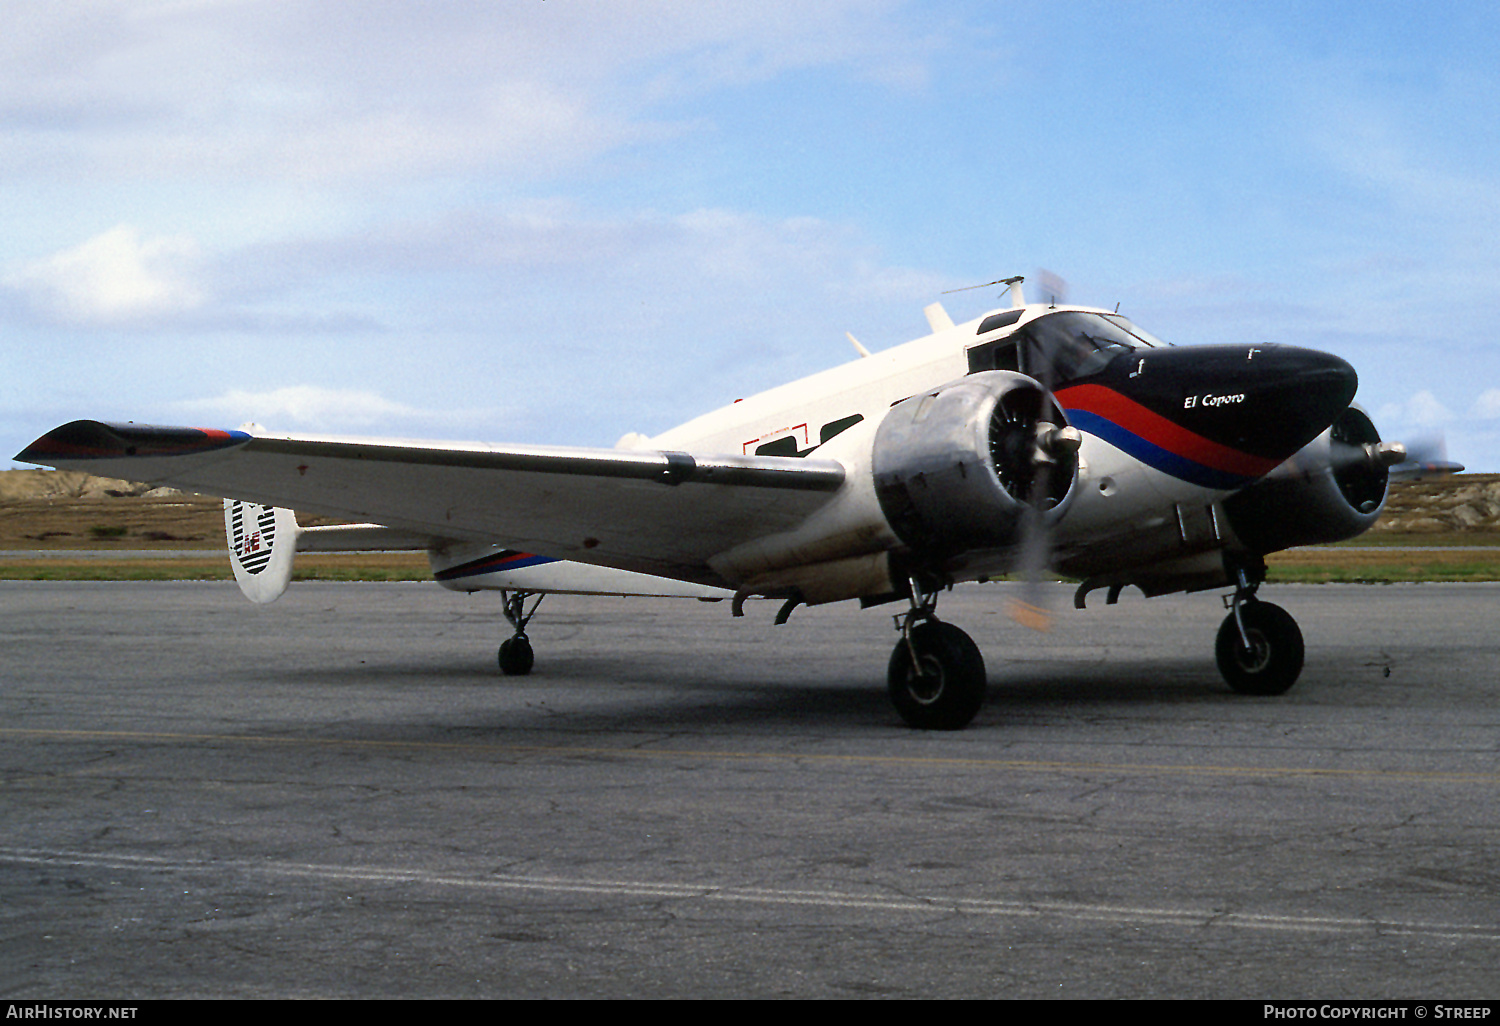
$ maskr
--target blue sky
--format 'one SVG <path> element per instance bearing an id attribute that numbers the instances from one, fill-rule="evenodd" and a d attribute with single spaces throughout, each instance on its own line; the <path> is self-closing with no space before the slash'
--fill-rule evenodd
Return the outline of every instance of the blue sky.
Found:
<path id="1" fill-rule="evenodd" d="M 1115 306 L 1174 343 L 1279 341 L 1336 351 L 1361 372 L 1359 397 L 1387 438 L 1446 436 L 1449 455 L 1475 470 L 1500 471 L 1500 347 L 1500 8 L 1492 3 L 969 3 L 568 0 L 435 3 L 315 0 L 0 0 L 0 444 L 8 456 L 51 427 L 77 417 L 417 437 L 611 446 L 626 431 L 653 433 L 752 392 L 850 359 L 845 330 L 874 350 L 926 333 L 921 308 L 946 290 L 1046 268 L 1068 280 L 1073 301 Z M 958 321 L 1004 303 L 995 289 L 941 297 Z"/>

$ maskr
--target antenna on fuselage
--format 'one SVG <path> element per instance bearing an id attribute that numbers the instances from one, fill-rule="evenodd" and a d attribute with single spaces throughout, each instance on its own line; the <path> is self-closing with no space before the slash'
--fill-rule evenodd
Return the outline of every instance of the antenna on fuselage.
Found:
<path id="1" fill-rule="evenodd" d="M 1014 276 L 1009 278 L 974 286 L 970 286 L 946 291 L 940 294 L 950 294 L 956 292 L 988 287 L 998 284 L 1007 286 L 1010 292 L 1012 309 L 1024 307 L 1025 301 L 1021 286 L 1025 279 L 1021 276 Z"/>

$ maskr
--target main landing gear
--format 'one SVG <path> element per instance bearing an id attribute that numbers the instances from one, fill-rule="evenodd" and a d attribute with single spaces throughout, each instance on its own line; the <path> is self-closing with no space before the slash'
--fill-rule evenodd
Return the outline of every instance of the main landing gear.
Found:
<path id="1" fill-rule="evenodd" d="M 502 674 L 509 676 L 522 676 L 530 673 L 534 663 L 534 653 L 524 630 L 545 595 L 535 595 L 535 600 L 527 611 L 525 604 L 527 599 L 533 597 L 533 593 L 521 591 L 513 592 L 501 589 L 502 612 L 515 631 L 514 635 L 501 643 L 498 652 L 498 665 Z"/>
<path id="2" fill-rule="evenodd" d="M 911 609 L 895 618 L 901 634 L 888 663 L 888 694 L 902 720 L 913 729 L 958 730 L 967 726 L 982 708 L 988 684 L 982 652 L 963 630 L 936 618 L 937 591 L 925 591 L 913 580 L 910 593 Z M 1219 670 L 1232 690 L 1247 695 L 1271 696 L 1285 693 L 1298 679 L 1304 663 L 1304 641 L 1298 624 L 1284 609 L 1255 597 L 1264 575 L 1239 570 L 1236 592 L 1225 601 L 1230 611 L 1218 631 L 1215 651 Z M 533 669 L 534 653 L 524 630 L 545 596 L 530 592 L 501 590 L 502 611 L 515 633 L 499 645 L 499 670 L 506 676 L 524 676 Z"/>
<path id="3" fill-rule="evenodd" d="M 1262 580 L 1251 580 L 1244 570 L 1239 570 L 1236 593 L 1227 603 L 1231 610 L 1218 631 L 1215 653 L 1219 670 L 1231 689 L 1241 694 L 1270 696 L 1284 694 L 1298 679 L 1304 663 L 1304 640 L 1296 621 L 1279 606 L 1258 600 L 1254 595 Z"/>
<path id="4" fill-rule="evenodd" d="M 899 715 L 911 728 L 935 730 L 958 730 L 966 726 L 982 708 L 986 689 L 986 673 L 982 655 L 970 637 L 959 628 L 935 619 L 936 593 L 923 592 L 913 580 L 911 595 L 912 609 L 897 618 L 902 637 L 893 650 L 888 669 L 888 693 Z"/>

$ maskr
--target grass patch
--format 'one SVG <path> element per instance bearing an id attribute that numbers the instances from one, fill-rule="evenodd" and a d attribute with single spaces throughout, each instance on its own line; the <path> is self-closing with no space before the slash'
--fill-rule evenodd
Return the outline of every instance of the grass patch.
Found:
<path id="1" fill-rule="evenodd" d="M 1267 557 L 1268 581 L 1275 583 L 1319 583 L 1348 582 L 1352 583 L 1449 582 L 1500 581 L 1500 551 L 1477 551 L 1460 547 L 1425 551 L 1394 551 L 1382 548 L 1356 549 L 1327 546 L 1273 554 Z"/>
<path id="2" fill-rule="evenodd" d="M 1362 583 L 1500 581 L 1500 552 L 1461 547 L 1423 551 L 1399 551 L 1386 548 L 1353 548 L 1331 545 L 1273 554 L 1267 560 L 1270 583 Z M 227 554 L 205 552 L 202 558 L 35 558 L 0 560 L 0 580 L 91 580 L 96 581 L 233 580 Z M 319 553 L 299 555 L 294 565 L 293 581 L 428 581 L 432 577 L 425 553 Z"/>
<path id="3" fill-rule="evenodd" d="M 1469 531 L 1403 532 L 1372 530 L 1349 540 L 1319 547 L 1332 549 L 1382 547 L 1477 547 L 1500 546 L 1500 532 L 1480 530 Z"/>

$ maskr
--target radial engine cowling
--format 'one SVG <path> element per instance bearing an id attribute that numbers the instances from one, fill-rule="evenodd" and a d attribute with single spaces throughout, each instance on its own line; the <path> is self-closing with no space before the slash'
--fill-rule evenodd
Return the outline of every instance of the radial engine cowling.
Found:
<path id="1" fill-rule="evenodd" d="M 1332 426 L 1260 481 L 1225 500 L 1223 506 L 1234 534 L 1253 552 L 1263 554 L 1301 545 L 1326 543 L 1355 537 L 1374 525 L 1384 504 L 1388 483 L 1388 463 L 1399 459 L 1400 447 L 1381 446 L 1377 429 L 1366 414 L 1352 406 L 1339 415 Z"/>
<path id="2" fill-rule="evenodd" d="M 880 425 L 873 445 L 874 488 L 885 517 L 900 540 L 923 559 L 940 561 L 963 552 L 1004 548 L 1019 543 L 1028 509 L 1050 519 L 1060 516 L 1070 499 L 1078 468 L 1077 451 L 1081 436 L 1071 427 L 1051 396 L 1035 379 L 1010 371 L 988 371 L 968 376 L 932 392 L 919 394 L 893 406 Z"/>

